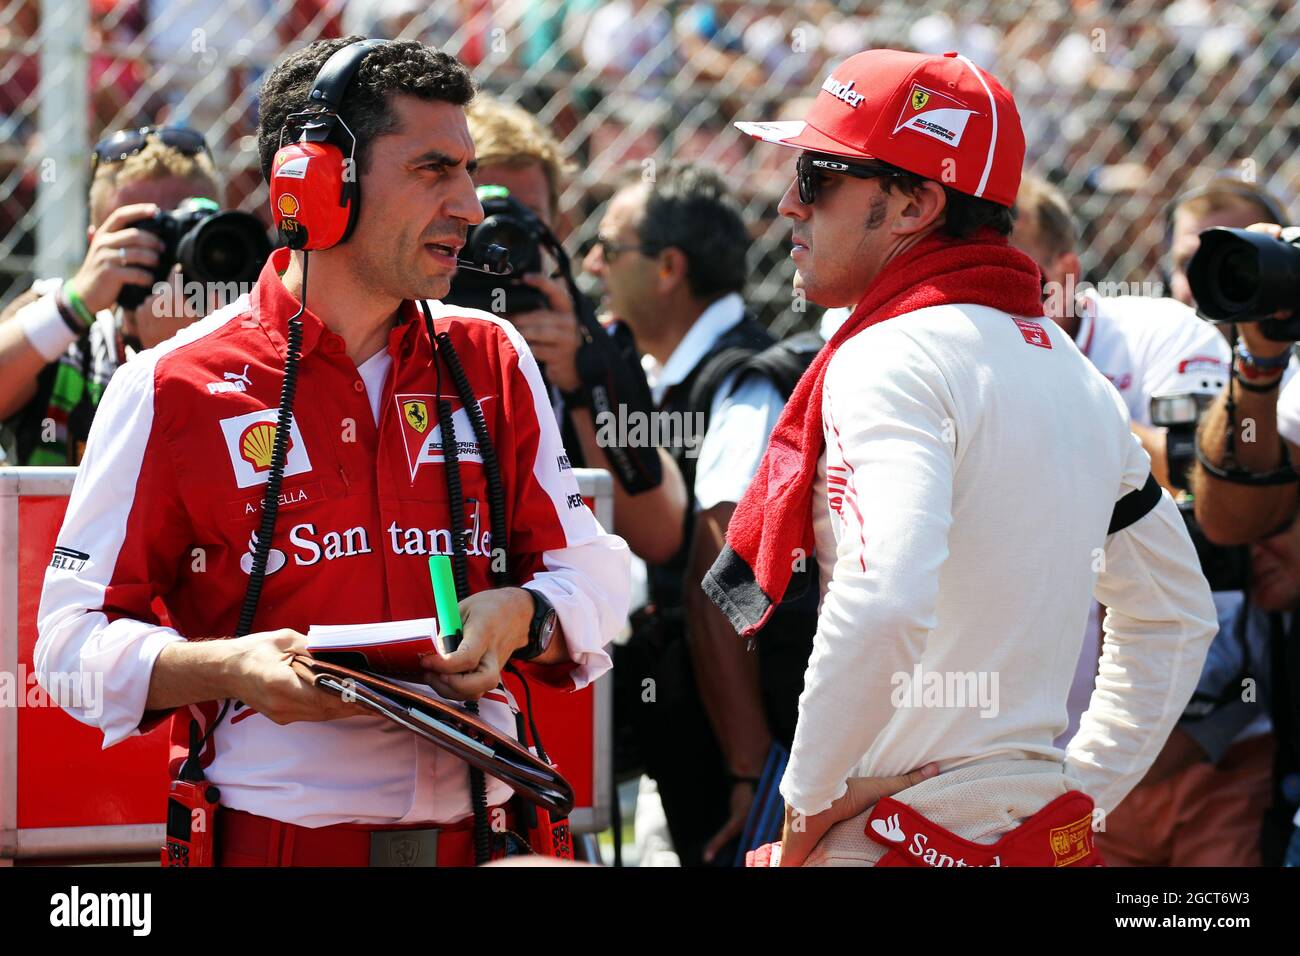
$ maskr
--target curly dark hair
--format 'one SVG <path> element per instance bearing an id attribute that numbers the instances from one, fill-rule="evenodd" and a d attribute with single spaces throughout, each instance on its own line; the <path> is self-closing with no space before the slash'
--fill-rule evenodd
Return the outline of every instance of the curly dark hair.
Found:
<path id="1" fill-rule="evenodd" d="M 651 256 L 668 247 L 680 249 L 687 259 L 687 283 L 692 295 L 707 302 L 728 293 L 743 291 L 747 275 L 746 258 L 751 242 L 740 205 L 717 170 L 694 162 L 674 161 L 652 179 L 645 179 L 635 167 L 624 173 L 623 184 L 630 185 L 643 180 L 649 187 L 643 214 L 637 232 L 643 253 Z"/>
<path id="2" fill-rule="evenodd" d="M 410 95 L 426 101 L 444 101 L 463 107 L 471 101 L 476 91 L 470 73 L 455 57 L 411 40 L 391 41 L 367 54 L 348 87 L 341 104 L 340 117 L 357 138 L 356 159 L 358 172 L 367 171 L 371 144 L 379 136 L 399 132 L 400 124 L 388 101 L 392 94 Z M 272 162 L 288 116 L 307 107 L 314 79 L 328 58 L 339 49 L 366 38 L 354 35 L 346 38 L 317 41 L 287 57 L 268 74 L 260 93 L 258 136 L 259 160 L 264 177 L 269 182 Z"/>

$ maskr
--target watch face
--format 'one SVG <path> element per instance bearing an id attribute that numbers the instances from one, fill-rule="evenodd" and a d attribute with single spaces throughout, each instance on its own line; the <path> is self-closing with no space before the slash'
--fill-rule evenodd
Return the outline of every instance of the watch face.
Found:
<path id="1" fill-rule="evenodd" d="M 548 610 L 541 624 L 540 631 L 540 641 L 543 651 L 548 647 L 558 622 L 557 612 L 553 608 Z"/>

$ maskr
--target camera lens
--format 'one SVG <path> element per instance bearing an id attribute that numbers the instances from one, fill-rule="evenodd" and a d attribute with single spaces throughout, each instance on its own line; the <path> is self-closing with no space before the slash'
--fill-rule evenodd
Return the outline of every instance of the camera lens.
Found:
<path id="1" fill-rule="evenodd" d="M 1281 310 L 1294 310 L 1300 295 L 1300 249 L 1290 241 L 1247 230 L 1214 227 L 1200 233 L 1200 246 L 1187 265 L 1186 273 L 1191 292 L 1201 313 L 1214 321 L 1260 321 Z M 1300 322 L 1269 319 L 1262 328 L 1264 335 L 1278 341 L 1294 340 L 1300 333 Z"/>
<path id="2" fill-rule="evenodd" d="M 270 242 L 260 222 L 248 213 L 228 211 L 209 216 L 185 236 L 178 251 L 183 271 L 188 278 L 201 282 L 250 282 L 255 280 L 270 252 Z"/>
<path id="3" fill-rule="evenodd" d="M 1258 256 L 1253 248 L 1230 247 L 1220 262 L 1218 270 L 1219 282 L 1218 288 L 1220 296 L 1228 303 L 1235 305 L 1244 305 L 1250 302 L 1258 292 L 1259 282 L 1259 267 Z"/>

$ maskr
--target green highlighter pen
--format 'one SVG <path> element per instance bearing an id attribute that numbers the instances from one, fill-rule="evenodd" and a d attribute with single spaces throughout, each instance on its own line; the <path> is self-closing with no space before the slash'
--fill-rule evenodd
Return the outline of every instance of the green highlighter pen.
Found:
<path id="1" fill-rule="evenodd" d="M 429 560 L 429 568 L 435 601 L 440 636 L 443 640 L 444 654 L 450 654 L 458 648 L 462 635 L 462 621 L 449 557 L 445 555 L 432 555 Z"/>

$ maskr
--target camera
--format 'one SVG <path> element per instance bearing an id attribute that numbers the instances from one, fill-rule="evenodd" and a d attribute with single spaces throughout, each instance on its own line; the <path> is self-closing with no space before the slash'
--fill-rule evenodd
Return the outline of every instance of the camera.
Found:
<path id="1" fill-rule="evenodd" d="M 165 281 L 178 262 L 186 280 L 204 283 L 250 283 L 256 280 L 271 251 L 271 245 L 266 229 L 254 215 L 236 210 L 222 210 L 213 200 L 189 197 L 174 210 L 160 212 L 131 224 L 162 238 L 164 246 L 153 274 L 155 283 Z M 125 309 L 135 309 L 153 292 L 151 287 L 128 285 L 122 288 L 117 303 Z"/>
<path id="2" fill-rule="evenodd" d="M 510 273 L 504 276 L 463 269 L 457 270 L 445 299 L 448 303 L 504 315 L 518 314 L 548 308 L 547 299 L 541 291 L 523 283 L 519 277 L 540 272 L 542 268 L 542 245 L 549 232 L 541 220 L 502 186 L 484 185 L 478 187 L 477 193 L 484 210 L 484 220 L 468 230 L 462 258 L 472 262 L 492 261 L 491 245 L 507 250 Z"/>
<path id="3" fill-rule="evenodd" d="M 1264 233 L 1232 228 L 1217 227 L 1200 232 L 1200 246 L 1186 267 L 1189 284 L 1200 314 L 1216 322 L 1260 322 L 1260 332 L 1273 341 L 1300 341 L 1300 313 L 1285 320 L 1268 319 L 1272 313 L 1288 309 L 1300 312 L 1300 228 L 1283 229 L 1281 240 Z"/>
<path id="4" fill-rule="evenodd" d="M 1216 397 L 1214 392 L 1181 390 L 1153 394 L 1150 408 L 1152 424 L 1166 429 L 1166 460 L 1170 483 L 1180 489 L 1187 489 L 1190 469 L 1196 459 L 1195 449 L 1196 431 L 1201 415 Z M 1223 546 L 1212 543 L 1204 534 L 1195 519 L 1193 497 L 1189 494 L 1183 494 L 1175 499 L 1195 548 L 1202 571 L 1212 591 L 1245 590 L 1249 581 L 1249 550 L 1243 546 Z"/>

